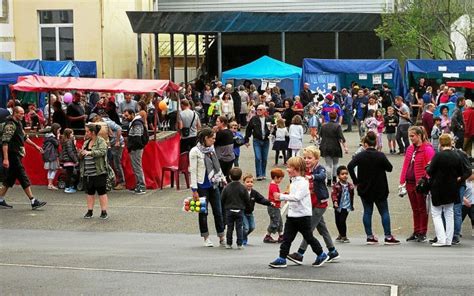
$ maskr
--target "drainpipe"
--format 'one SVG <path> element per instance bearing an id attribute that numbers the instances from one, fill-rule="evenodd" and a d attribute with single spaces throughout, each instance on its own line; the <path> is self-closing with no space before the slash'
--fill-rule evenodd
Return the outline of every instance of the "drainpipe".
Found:
<path id="1" fill-rule="evenodd" d="M 100 22 L 101 28 L 101 68 L 102 78 L 106 78 L 104 77 L 105 73 L 104 56 L 104 5 L 103 1 L 105 0 L 101 0 L 99 1 L 100 5 L 100 10 L 101 24 Z"/>

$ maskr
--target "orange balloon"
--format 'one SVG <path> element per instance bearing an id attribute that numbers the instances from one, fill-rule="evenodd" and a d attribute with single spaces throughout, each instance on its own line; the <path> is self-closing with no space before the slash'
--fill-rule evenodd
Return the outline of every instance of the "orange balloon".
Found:
<path id="1" fill-rule="evenodd" d="M 164 111 L 167 110 L 168 107 L 165 101 L 163 100 L 159 102 L 159 106 L 160 110 Z"/>

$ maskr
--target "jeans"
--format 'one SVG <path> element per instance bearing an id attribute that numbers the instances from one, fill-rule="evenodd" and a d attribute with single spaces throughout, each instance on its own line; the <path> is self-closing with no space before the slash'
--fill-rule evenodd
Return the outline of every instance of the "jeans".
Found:
<path id="1" fill-rule="evenodd" d="M 344 111 L 344 116 L 343 116 L 345 123 L 346 121 L 347 127 L 347 131 L 352 131 L 352 119 L 353 121 L 352 115 L 352 111 L 346 110 L 348 111 Z"/>
<path id="2" fill-rule="evenodd" d="M 462 217 L 463 198 L 466 187 L 462 186 L 460 188 L 459 202 L 458 203 L 454 203 L 453 209 L 454 213 L 454 236 L 459 239 L 460 235 L 461 235 Z"/>
<path id="3" fill-rule="evenodd" d="M 224 233 L 224 229 L 223 216 L 221 206 L 221 202 L 220 193 L 218 188 L 211 188 L 204 189 L 198 188 L 198 193 L 200 197 L 206 197 L 208 204 L 208 211 L 205 213 L 199 212 L 199 226 L 201 237 L 205 237 L 209 236 L 209 232 L 208 227 L 207 218 L 209 210 L 209 204 L 210 204 L 214 218 L 214 222 L 217 234 L 219 237 L 223 237 Z"/>
<path id="4" fill-rule="evenodd" d="M 439 243 L 443 243 L 447 245 L 451 245 L 452 240 L 454 231 L 453 210 L 453 203 L 440 206 L 435 206 L 431 203 L 431 212 L 434 225 L 435 229 L 436 237 Z M 445 218 L 446 226 L 446 230 L 443 224 L 442 213 Z"/>
<path id="5" fill-rule="evenodd" d="M 428 226 L 428 215 L 426 201 L 426 197 L 422 194 L 416 192 L 416 184 L 406 183 L 406 188 L 412 210 L 414 230 L 413 233 L 417 234 L 426 235 Z"/>
<path id="6" fill-rule="evenodd" d="M 303 238 L 309 243 L 314 253 L 318 255 L 322 254 L 323 252 L 322 248 L 319 242 L 313 235 L 311 228 L 311 216 L 306 216 L 302 217 L 287 217 L 285 225 L 284 233 L 283 238 L 283 242 L 280 247 L 280 258 L 286 258 L 289 253 L 291 246 L 291 244 L 294 240 L 298 232 L 302 234 Z"/>
<path id="7" fill-rule="evenodd" d="M 110 150 L 112 158 L 112 162 L 116 176 L 117 182 L 119 184 L 121 184 L 125 182 L 124 178 L 124 174 L 122 164 L 123 147 L 119 147 L 113 146 Z"/>
<path id="8" fill-rule="evenodd" d="M 355 120 L 358 128 L 359 136 L 362 139 L 365 135 L 365 129 L 363 121 L 363 119 L 360 119 L 356 117 Z"/>
<path id="9" fill-rule="evenodd" d="M 311 225 L 311 229 L 314 233 L 314 229 L 317 229 L 318 233 L 322 236 L 325 242 L 327 248 L 330 250 L 334 249 L 334 245 L 332 239 L 325 223 L 324 218 L 323 216 L 326 210 L 326 208 L 313 208 L 312 210 Z M 300 245 L 298 252 L 303 255 L 306 250 L 308 245 L 308 244 L 304 238 Z"/>
<path id="10" fill-rule="evenodd" d="M 253 232 L 256 226 L 255 221 L 253 214 L 244 214 L 243 217 L 243 240 L 248 241 L 248 235 L 252 232 Z"/>
<path id="11" fill-rule="evenodd" d="M 136 187 L 139 187 L 143 189 L 145 188 L 145 183 L 143 170 L 142 163 L 143 149 L 138 149 L 140 150 L 134 150 L 129 152 L 131 158 L 132 168 L 135 174 L 137 181 Z"/>
<path id="12" fill-rule="evenodd" d="M 401 154 L 402 152 L 403 154 L 410 144 L 409 142 L 408 131 L 410 124 L 402 124 L 404 125 L 399 125 L 397 129 L 396 136 L 397 143 L 399 147 Z"/>
<path id="13" fill-rule="evenodd" d="M 339 161 L 339 158 L 337 157 L 331 157 L 327 156 L 325 157 L 324 157 L 326 165 L 326 170 L 327 180 L 331 180 L 337 176 L 337 174 L 336 174 Z"/>
<path id="14" fill-rule="evenodd" d="M 270 222 L 269 226 L 267 228 L 267 232 L 273 234 L 277 232 L 280 234 L 283 230 L 283 224 L 281 216 L 281 212 L 279 208 L 275 208 L 271 206 L 267 207 L 268 215 L 269 213 Z"/>
<path id="15" fill-rule="evenodd" d="M 235 167 L 239 167 L 239 162 L 240 154 L 239 156 L 237 155 L 236 155 L 234 160 L 233 162 L 233 166 Z"/>
<path id="16" fill-rule="evenodd" d="M 264 177 L 266 173 L 266 168 L 269 149 L 269 140 L 264 140 L 254 139 L 253 142 L 253 146 L 255 157 L 256 177 Z"/>
<path id="17" fill-rule="evenodd" d="M 233 232 L 234 228 L 236 229 L 237 243 L 238 246 L 241 246 L 243 242 L 242 243 L 243 237 L 243 210 L 239 210 L 238 212 L 234 212 L 234 211 L 230 209 L 226 209 L 227 231 L 226 237 L 227 239 L 227 245 L 232 245 L 233 237 Z"/>
<path id="18" fill-rule="evenodd" d="M 336 226 L 338 230 L 340 238 L 341 237 L 347 237 L 347 227 L 346 222 L 349 212 L 347 209 L 341 209 L 338 211 L 339 209 L 335 209 L 335 218 Z"/>
<path id="19" fill-rule="evenodd" d="M 372 220 L 374 202 L 380 214 L 385 237 L 391 236 L 391 232 L 390 217 L 387 199 L 376 201 L 368 201 L 363 198 L 361 198 L 364 210 L 363 215 L 363 222 L 365 230 L 367 237 L 373 237 L 372 226 Z"/>

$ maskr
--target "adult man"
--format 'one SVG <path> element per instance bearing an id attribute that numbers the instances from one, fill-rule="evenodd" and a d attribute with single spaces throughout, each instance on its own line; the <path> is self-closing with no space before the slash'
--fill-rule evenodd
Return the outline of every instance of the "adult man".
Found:
<path id="1" fill-rule="evenodd" d="M 390 218 L 388 203 L 389 190 L 386 172 L 391 172 L 393 167 L 383 152 L 376 151 L 377 137 L 373 132 L 369 132 L 364 138 L 364 151 L 355 155 L 348 165 L 348 169 L 355 186 L 357 186 L 357 191 L 362 201 L 364 211 L 363 218 L 363 223 L 367 237 L 366 244 L 377 244 L 379 240 L 372 234 L 372 216 L 374 204 L 376 205 L 382 220 L 385 237 L 385 244 L 401 244 L 391 233 Z M 357 175 L 354 171 L 357 166 Z"/>
<path id="2" fill-rule="evenodd" d="M 201 124 L 199 118 L 195 111 L 191 110 L 189 101 L 186 99 L 181 100 L 181 107 L 183 111 L 179 112 L 178 127 L 181 131 L 180 150 L 181 153 L 188 152 L 196 145 L 197 141 L 197 133 L 201 128 Z"/>
<path id="3" fill-rule="evenodd" d="M 331 88 L 331 94 L 332 94 L 334 98 L 334 102 L 340 106 L 342 106 L 342 97 L 341 93 L 337 91 L 337 88 L 334 84 Z"/>
<path id="4" fill-rule="evenodd" d="M 314 95 L 313 93 L 312 95 L 310 88 L 309 90 L 310 84 L 308 83 L 304 83 L 303 88 L 300 93 L 301 103 L 302 101 L 303 106 L 305 106 L 309 103 L 313 101 Z"/>
<path id="5" fill-rule="evenodd" d="M 137 112 L 137 105 L 138 105 L 136 101 L 132 99 L 132 94 L 128 93 L 126 93 L 125 96 L 125 100 L 119 104 L 118 113 L 120 118 L 121 117 L 123 119 L 122 122 L 122 126 L 126 127 L 128 126 L 130 122 L 125 119 L 124 120 L 123 114 L 125 110 L 132 110 L 135 112 Z"/>
<path id="6" fill-rule="evenodd" d="M 269 137 L 270 133 L 269 126 L 271 123 L 271 119 L 265 115 L 266 107 L 262 104 L 257 107 L 257 116 L 252 117 L 247 126 L 246 131 L 245 137 L 245 141 L 247 148 L 249 145 L 249 140 L 252 135 L 253 137 L 253 146 L 255 157 L 256 176 L 258 181 L 266 179 L 265 174 L 269 148 Z"/>
<path id="7" fill-rule="evenodd" d="M 465 130 L 462 110 L 463 110 L 465 103 L 465 98 L 463 97 L 458 97 L 456 101 L 456 107 L 452 115 L 451 122 L 451 130 L 453 133 L 455 137 L 455 146 L 458 150 L 459 149 L 463 148 L 464 138 L 464 132 Z"/>
<path id="8" fill-rule="evenodd" d="M 130 157 L 132 165 L 132 168 L 135 174 L 137 180 L 135 189 L 132 191 L 136 194 L 145 194 L 146 187 L 145 183 L 144 174 L 142 167 L 142 160 L 143 152 L 145 145 L 143 141 L 143 136 L 145 132 L 147 132 L 143 120 L 139 114 L 135 115 L 135 111 L 131 109 L 126 109 L 123 114 L 124 119 L 130 122 L 128 136 L 127 147 Z"/>
<path id="9" fill-rule="evenodd" d="M 433 113 L 435 109 L 435 105 L 431 103 L 429 103 L 426 108 L 425 112 L 423 113 L 422 120 L 422 124 L 427 134 L 428 138 L 432 139 L 431 138 L 431 133 L 434 123 L 433 118 L 434 120 L 434 116 Z"/>
<path id="10" fill-rule="evenodd" d="M 42 148 L 29 139 L 27 135 L 25 135 L 22 124 L 25 113 L 23 108 L 19 107 L 14 107 L 12 116 L 5 122 L 2 137 L 2 153 L 3 159 L 2 163 L 3 167 L 6 171 L 5 180 L 4 178 L 3 186 L 0 190 L 0 208 L 12 209 L 11 205 L 7 204 L 4 198 L 9 188 L 13 186 L 17 180 L 18 180 L 27 196 L 30 200 L 33 211 L 42 207 L 47 203 L 35 198 L 34 197 L 31 190 L 31 185 L 21 160 L 25 154 L 24 142 L 25 142 L 33 146 L 41 153 L 43 153 Z"/>
<path id="11" fill-rule="evenodd" d="M 393 95 L 389 87 L 388 83 L 384 82 L 382 86 L 383 89 L 381 94 L 382 100 L 382 108 L 386 111 L 389 106 L 392 106 L 393 102 Z"/>
<path id="12" fill-rule="evenodd" d="M 219 95 L 223 92 L 222 87 L 222 83 L 221 81 L 217 81 L 216 83 L 216 87 L 214 88 L 212 92 L 213 92 L 213 96 L 221 96 Z"/>
<path id="13" fill-rule="evenodd" d="M 427 85 L 425 84 L 425 80 L 423 77 L 419 79 L 419 83 L 416 85 L 415 90 L 415 98 L 416 100 L 415 105 L 419 105 L 422 106 L 423 102 L 422 96 L 426 93 Z M 418 117 L 418 113 L 422 111 L 420 107 L 415 106 L 414 108 L 412 105 L 412 117 L 414 121 L 416 121 Z"/>
<path id="14" fill-rule="evenodd" d="M 68 121 L 70 122 L 70 127 L 75 130 L 75 134 L 78 134 L 78 130 L 83 130 L 84 130 L 85 126 L 84 123 L 87 118 L 84 107 L 81 103 L 81 98 L 84 96 L 82 92 L 78 91 L 74 93 L 74 94 L 72 103 L 68 105 L 66 113 Z M 82 132 L 83 135 L 83 131 Z"/>
<path id="15" fill-rule="evenodd" d="M 347 129 L 344 130 L 344 132 L 352 132 L 353 110 L 353 100 L 346 88 L 341 89 L 342 110 L 344 115 L 343 116 L 344 120 L 347 125 Z"/>
<path id="16" fill-rule="evenodd" d="M 465 127 L 464 141 L 463 150 L 468 154 L 466 155 L 472 156 L 472 144 L 474 137 L 474 109 L 473 104 L 471 100 L 467 100 L 466 103 L 466 108 L 464 112 L 463 111 L 463 116 Z"/>
<path id="17" fill-rule="evenodd" d="M 326 94 L 326 103 L 323 104 L 321 113 L 323 121 L 323 124 L 328 122 L 330 121 L 329 117 L 329 113 L 334 112 L 338 115 L 337 116 L 336 122 L 337 120 L 341 125 L 342 121 L 343 112 L 340 106 L 334 102 L 334 97 L 332 94 L 328 94 L 327 96 Z"/>
<path id="18" fill-rule="evenodd" d="M 362 89 L 358 89 L 356 98 L 354 99 L 353 106 L 356 111 L 355 118 L 356 123 L 358 128 L 359 135 L 361 139 L 365 135 L 364 120 L 366 116 L 366 112 L 367 108 L 366 107 L 368 103 L 368 97 L 364 95 L 364 90 Z"/>
<path id="19" fill-rule="evenodd" d="M 48 124 L 51 124 L 53 114 L 54 114 L 53 104 L 57 99 L 57 97 L 53 94 L 51 94 L 48 101 L 48 105 L 47 103 L 43 110 L 43 114 L 45 119 Z"/>
<path id="20" fill-rule="evenodd" d="M 458 96 L 456 94 L 456 89 L 451 87 L 451 88 L 448 89 L 449 102 L 456 103 L 458 98 Z"/>
<path id="21" fill-rule="evenodd" d="M 408 106 L 403 102 L 403 98 L 399 96 L 395 96 L 395 109 L 399 117 L 399 122 L 397 130 L 396 137 L 397 143 L 399 147 L 399 154 L 404 155 L 406 149 L 410 145 L 408 135 L 408 130 L 411 124 L 410 117 L 410 111 Z"/>

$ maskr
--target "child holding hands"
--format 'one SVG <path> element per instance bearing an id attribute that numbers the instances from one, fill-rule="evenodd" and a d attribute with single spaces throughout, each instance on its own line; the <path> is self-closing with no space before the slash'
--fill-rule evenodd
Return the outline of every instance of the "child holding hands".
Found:
<path id="1" fill-rule="evenodd" d="M 264 243 L 281 243 L 283 240 L 283 226 L 280 209 L 281 205 L 280 201 L 276 199 L 276 195 L 280 193 L 279 185 L 284 177 L 284 173 L 282 169 L 278 168 L 274 168 L 270 172 L 272 180 L 269 186 L 268 197 L 270 202 L 274 203 L 274 207 L 269 207 L 267 208 L 270 220 L 270 223 L 267 229 L 267 233 L 263 240 Z M 273 239 L 272 234 L 276 233 L 277 231 L 279 235 L 277 240 Z"/>
<path id="2" fill-rule="evenodd" d="M 347 231 L 346 220 L 348 216 L 349 212 L 354 210 L 353 204 L 354 192 L 354 185 L 348 181 L 349 172 L 346 166 L 339 166 L 337 169 L 338 182 L 333 185 L 331 195 L 335 212 L 335 219 L 337 228 L 339 232 L 339 236 L 336 238 L 336 242 L 350 243 L 350 241 L 347 237 Z"/>

